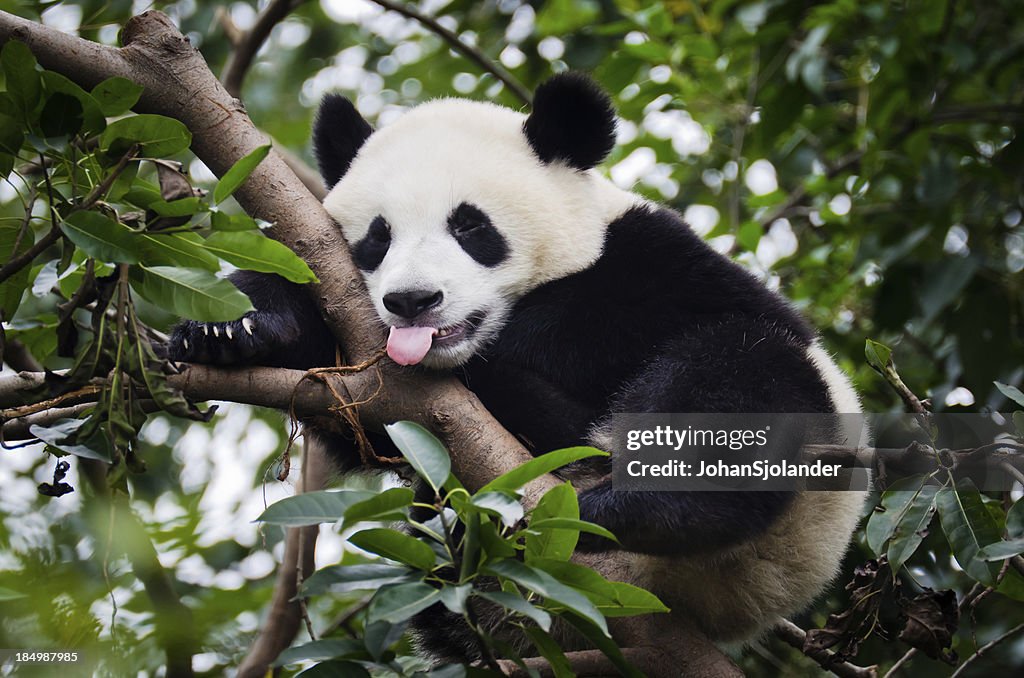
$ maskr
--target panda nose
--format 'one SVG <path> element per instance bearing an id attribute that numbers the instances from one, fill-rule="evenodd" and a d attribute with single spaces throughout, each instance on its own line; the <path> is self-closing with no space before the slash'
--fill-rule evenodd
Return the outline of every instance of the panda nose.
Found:
<path id="1" fill-rule="evenodd" d="M 413 290 L 404 292 L 389 293 L 383 296 L 383 304 L 387 310 L 403 318 L 412 319 L 430 309 L 440 305 L 444 294 L 440 291 Z"/>

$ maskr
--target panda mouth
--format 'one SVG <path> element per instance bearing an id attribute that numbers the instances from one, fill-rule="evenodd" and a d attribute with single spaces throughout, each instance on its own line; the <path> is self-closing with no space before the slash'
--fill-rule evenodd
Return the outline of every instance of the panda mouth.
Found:
<path id="1" fill-rule="evenodd" d="M 424 325 L 403 327 L 392 326 L 387 343 L 387 354 L 399 365 L 413 365 L 421 362 L 431 349 L 454 346 L 466 340 L 474 334 L 484 320 L 486 314 L 482 311 L 475 311 L 460 323 L 439 328 Z"/>
<path id="2" fill-rule="evenodd" d="M 470 315 L 463 321 L 454 325 L 437 329 L 432 339 L 432 347 L 445 346 L 455 344 L 470 336 L 476 332 L 485 317 L 485 313 L 477 311 Z"/>

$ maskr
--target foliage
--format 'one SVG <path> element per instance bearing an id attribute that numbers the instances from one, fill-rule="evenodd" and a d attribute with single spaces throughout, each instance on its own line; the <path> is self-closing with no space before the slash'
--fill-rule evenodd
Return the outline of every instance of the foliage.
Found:
<path id="1" fill-rule="evenodd" d="M 465 40 L 530 88 L 563 67 L 589 70 L 612 92 L 621 116 L 618 146 L 605 169 L 616 183 L 677 207 L 713 245 L 781 288 L 822 332 L 825 345 L 853 377 L 869 411 L 898 410 L 901 399 L 888 386 L 894 376 L 936 409 L 1015 409 L 1024 375 L 1024 6 L 1014 1 L 688 0 L 646 4 L 635 1 L 521 1 L 423 3 Z M 117 376 L 90 417 L 35 431 L 50 453 L 118 462 L 112 485 L 128 491 L 204 638 L 195 666 L 213 676 L 242 656 L 269 595 L 270 571 L 250 566 L 280 546 L 274 527 L 258 538 L 247 522 L 263 508 L 259 486 L 273 468 L 281 419 L 275 415 L 235 408 L 208 424 L 151 413 L 156 406 L 193 418 L 201 414 L 163 389 L 163 367 L 147 346 L 178 315 L 208 320 L 238 317 L 248 303 L 220 274 L 233 265 L 310 280 L 308 268 L 259 233 L 229 196 L 259 159 L 253 155 L 219 180 L 187 152 L 188 130 L 169 118 L 130 113 L 140 92 L 132 83 L 114 78 L 88 91 L 40 68 L 18 42 L 1 56 L 5 94 L 0 96 L 0 261 L 39 251 L 0 284 L 0 311 L 6 340 L 18 340 L 49 370 L 71 370 L 50 380 L 46 396 L 86 387 L 91 375 Z M 3 452 L 0 479 L 0 647 L 79 643 L 110 659 L 110 674 L 154 671 L 163 661 L 152 629 L 153 608 L 125 559 L 110 550 L 109 517 L 77 491 L 55 500 L 33 496 L 36 485 L 87 482 L 74 465 L 65 479 L 55 480 L 54 461 L 36 449 Z M 323 91 L 341 90 L 378 126 L 435 95 L 464 95 L 522 108 L 523 102 L 488 73 L 453 53 L 434 32 L 368 4 L 303 2 L 273 32 L 248 75 L 242 95 L 249 113 L 277 144 L 310 159 L 308 139 L 313 106 Z M 875 581 L 958 592 L 998 583 L 998 593 L 967 610 L 950 643 L 964 657 L 1021 622 L 1019 574 L 1004 567 L 1021 541 L 1020 498 L 954 486 L 941 476 L 887 489 L 851 556 L 848 572 L 868 557 L 888 557 L 798 622 L 803 626 L 827 626 L 825 613 L 872 593 Z M 453 589 L 473 579 L 471 602 L 486 595 L 519 608 L 563 615 L 551 597 L 532 595 L 532 608 L 520 606 L 529 589 L 478 591 L 475 577 L 450 575 L 423 556 L 415 565 L 372 563 L 325 528 L 320 578 L 331 595 L 315 595 L 307 612 L 318 629 L 353 607 L 361 595 L 345 578 L 394 587 L 399 576 Z M 517 541 L 526 567 L 545 569 L 578 525 L 564 522 L 566 495 L 534 510 L 532 527 L 548 537 L 519 533 L 500 521 L 514 516 L 516 479 L 475 494 L 476 503 L 444 489 L 442 468 L 414 464 L 459 520 L 473 515 L 507 542 Z M 139 3 L 77 0 L 71 2 L 0 0 L 0 9 L 78 31 L 84 38 L 115 44 L 118 29 Z M 256 3 L 161 2 L 217 71 L 233 49 L 219 11 L 244 30 L 257 12 Z M 380 662 L 389 646 L 401 658 L 404 644 L 383 646 L 401 624 L 381 621 L 306 654 Z M 366 484 L 323 499 L 319 514 L 296 514 L 332 522 L 373 519 L 375 507 L 344 504 L 362 489 L 387 499 L 378 517 L 402 514 L 406 495 Z M 776 642 L 742 667 L 752 675 L 776 675 L 778 664 L 806 667 L 806 659 Z M 861 639 L 857 663 L 891 666 L 903 650 L 874 636 Z M 1021 653 L 1010 641 L 983 655 L 986 670 L 1011 672 Z M 931 676 L 936 664 L 921 656 L 899 670 Z M 373 550 L 387 550 L 381 531 L 356 537 Z M 145 386 L 159 403 L 138 398 L 132 386 Z M 915 602 L 941 612 L 944 599 Z"/>
<path id="2" fill-rule="evenodd" d="M 387 432 L 434 497 L 433 504 L 415 500 L 413 490 L 398 486 L 378 494 L 352 490 L 311 493 L 284 499 L 270 506 L 259 519 L 270 524 L 293 526 L 340 521 L 351 545 L 391 562 L 362 565 L 331 565 L 320 569 L 303 583 L 303 592 L 312 598 L 332 592 L 374 591 L 337 631 L 348 638 L 320 639 L 291 648 L 278 659 L 279 666 L 307 660 L 330 660 L 317 666 L 339 672 L 389 671 L 407 676 L 420 667 L 408 657 L 399 658 L 389 648 L 399 641 L 410 618 L 433 606 L 442 606 L 468 626 L 485 664 L 497 670 L 496 658 L 520 660 L 527 637 L 536 650 L 524 656 L 543 656 L 559 667 L 566 661 L 550 632 L 568 623 L 586 636 L 608 636 L 605 617 L 668 611 L 652 594 L 625 583 L 608 581 L 596 573 L 568 562 L 581 530 L 615 538 L 600 526 L 580 521 L 575 491 L 567 484 L 555 486 L 544 495 L 527 521 L 516 490 L 551 469 L 591 456 L 607 454 L 587 447 L 554 451 L 495 480 L 492 485 L 470 495 L 451 474 L 447 451 L 428 431 L 410 421 L 390 425 Z M 624 672 L 633 673 L 612 644 L 604 646 Z M 383 521 L 397 522 L 404 528 L 364 526 Z M 430 674 L 447 675 L 453 667 L 435 667 Z M 433 622 L 453 626 L 458 621 L 438 618 Z M 516 644 L 511 629 L 519 630 Z"/>

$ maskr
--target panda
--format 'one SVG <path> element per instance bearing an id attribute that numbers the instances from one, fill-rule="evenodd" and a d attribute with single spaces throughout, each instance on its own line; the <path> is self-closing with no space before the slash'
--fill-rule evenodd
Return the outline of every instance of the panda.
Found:
<path id="1" fill-rule="evenodd" d="M 616 115 L 609 98 L 587 75 L 566 71 L 538 87 L 530 114 L 465 99 L 439 99 L 418 106 L 376 132 L 344 97 L 327 94 L 320 107 L 313 129 L 314 151 L 329 192 L 323 204 L 343 232 L 382 325 L 390 329 L 386 352 L 395 363 L 454 373 L 479 397 L 490 412 L 536 454 L 574 445 L 593 445 L 615 454 L 613 413 L 859 413 L 859 398 L 806 322 L 779 296 L 738 265 L 709 247 L 675 212 L 615 186 L 595 168 L 615 145 Z M 581 518 L 608 528 L 622 544 L 583 534 L 577 553 L 584 563 L 613 548 L 630 564 L 618 577 L 649 590 L 715 641 L 743 641 L 810 604 L 832 581 L 862 512 L 864 492 L 614 492 L 605 468 L 565 469 L 578 492 Z M 238 272 L 232 278 L 257 309 L 235 323 L 181 323 L 172 334 L 169 353 L 174 360 L 227 365 L 269 365 L 304 369 L 335 364 L 335 343 L 310 296 L 298 286 L 268 273 Z M 421 641 L 435 656 L 458 657 L 468 653 L 440 623 L 421 631 Z M 344 468 L 359 463 L 350 442 L 324 432 Z"/>

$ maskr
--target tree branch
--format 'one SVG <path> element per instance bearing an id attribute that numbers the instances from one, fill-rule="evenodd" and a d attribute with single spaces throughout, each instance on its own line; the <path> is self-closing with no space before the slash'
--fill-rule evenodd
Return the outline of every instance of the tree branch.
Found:
<path id="1" fill-rule="evenodd" d="M 499 63 L 493 61 L 487 57 L 479 50 L 461 40 L 457 34 L 443 26 L 433 17 L 426 15 L 403 3 L 390 0 L 371 0 L 376 4 L 388 10 L 393 11 L 418 22 L 444 40 L 451 48 L 479 66 L 483 70 L 491 74 L 501 82 L 526 105 L 530 105 L 532 98 L 530 91 Z"/>
<path id="2" fill-rule="evenodd" d="M 269 666 L 283 650 L 287 648 L 295 637 L 302 617 L 301 608 L 294 600 L 297 593 L 297 576 L 302 579 L 309 577 L 315 569 L 315 547 L 320 527 L 315 525 L 301 528 L 287 529 L 284 555 L 278 571 L 273 597 L 267 619 L 238 670 L 237 678 L 261 678 L 267 675 Z M 323 489 L 326 480 L 330 475 L 330 466 L 323 448 L 314 438 L 307 437 L 304 448 L 302 481 L 298 488 L 299 492 L 309 492 Z"/>
<path id="3" fill-rule="evenodd" d="M 862 667 L 846 662 L 837 662 L 833 653 L 826 650 L 816 649 L 809 651 L 804 650 L 806 632 L 794 623 L 782 618 L 774 629 L 775 635 L 792 647 L 798 650 L 816 662 L 823 668 L 842 678 L 877 678 L 877 666 Z"/>
<path id="4" fill-rule="evenodd" d="M 230 54 L 222 74 L 221 80 L 229 94 L 234 97 L 240 98 L 244 78 L 256 55 L 275 26 L 286 18 L 288 14 L 302 4 L 305 0 L 271 0 L 258 16 L 250 30 L 241 33 L 231 40 L 234 48 Z"/>

